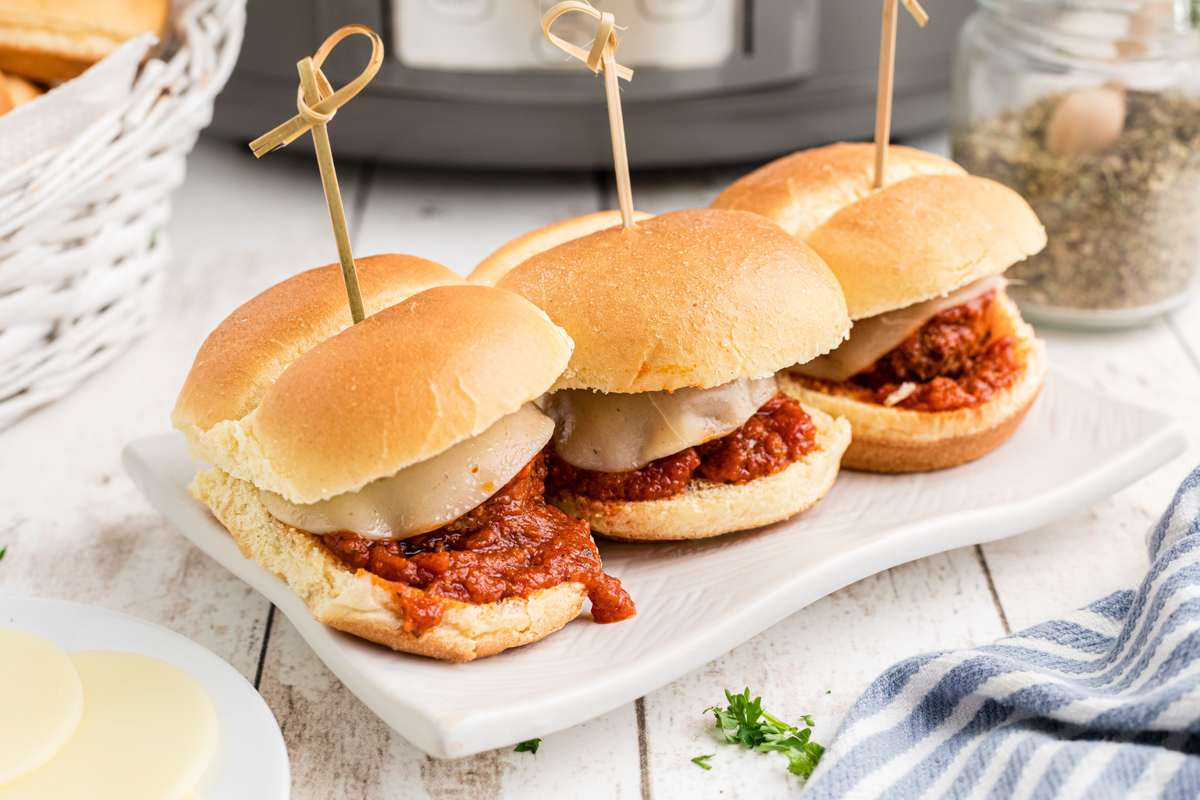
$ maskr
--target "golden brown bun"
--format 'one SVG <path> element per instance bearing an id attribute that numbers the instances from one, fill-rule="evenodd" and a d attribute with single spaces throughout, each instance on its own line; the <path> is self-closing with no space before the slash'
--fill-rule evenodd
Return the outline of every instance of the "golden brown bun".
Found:
<path id="1" fill-rule="evenodd" d="M 493 286 L 512 269 L 530 257 L 570 240 L 621 224 L 621 213 L 617 210 L 607 210 L 566 220 L 529 232 L 499 248 L 480 263 L 467 278 L 469 283 Z M 635 221 L 642 221 L 654 215 L 642 212 L 635 212 Z"/>
<path id="2" fill-rule="evenodd" d="M 335 264 L 303 272 L 269 288 L 234 311 L 204 340 L 175 406 L 171 421 L 192 440 L 223 421 L 240 419 L 257 407 L 267 390 L 292 362 L 318 343 L 349 327 L 352 323 L 340 266 Z M 432 286 L 463 284 L 463 279 L 437 263 L 406 255 L 388 254 L 355 259 L 365 312 L 368 316 Z"/>
<path id="3" fill-rule="evenodd" d="M 785 370 L 777 376 L 782 390 L 804 403 L 847 418 L 853 432 L 853 439 L 841 463 L 847 468 L 878 472 L 909 472 L 934 470 L 956 466 L 981 457 L 999 446 L 1015 431 L 1043 384 L 1047 369 L 1044 343 L 1034 337 L 1033 329 L 1022 320 L 1015 306 L 1006 296 L 1000 295 L 1003 321 L 998 326 L 999 332 L 1015 336 L 1017 343 L 1017 355 L 1024 365 L 1022 373 L 1015 383 L 981 406 L 945 412 L 922 412 L 862 402 L 846 396 L 822 393 L 806 388 L 789 377 Z"/>
<path id="4" fill-rule="evenodd" d="M 284 524 L 269 514 L 254 487 L 215 468 L 199 473 L 188 489 L 231 533 L 243 555 L 287 581 L 289 587 L 301 597 L 319 622 L 400 651 L 460 662 L 497 653 L 509 648 L 533 642 L 562 627 L 578 615 L 586 592 L 579 583 L 566 583 L 534 593 L 527 598 L 510 598 L 487 604 L 475 605 L 449 600 L 440 624 L 419 636 L 403 631 L 404 613 L 394 598 L 398 586 L 364 571 L 355 571 L 333 556 L 316 537 Z"/>
<path id="5" fill-rule="evenodd" d="M 93 64 L 107 56 L 126 40 L 147 32 L 162 36 L 170 10 L 168 0 L 0 0 L 0 70 L 44 82 L 60 82 L 76 77 Z"/>
<path id="6" fill-rule="evenodd" d="M 806 240 L 835 274 L 844 291 L 851 319 L 865 318 L 939 296 L 978 279 L 1003 272 L 1010 265 L 1039 251 L 1046 243 L 1045 231 L 1026 201 L 1010 189 L 994 181 L 973 176 L 936 175 L 915 177 L 899 182 L 843 208 L 813 232 Z"/>
<path id="7" fill-rule="evenodd" d="M 552 502 L 565 512 L 589 522 L 595 531 L 610 538 L 626 540 L 679 540 L 704 538 L 765 525 L 790 517 L 810 507 L 827 494 L 836 479 L 842 455 L 850 441 L 851 427 L 844 419 L 835 419 L 815 408 L 805 406 L 816 427 L 819 449 L 779 473 L 741 485 L 715 483 L 700 479 L 692 480 L 682 493 L 666 499 L 647 501 L 600 501 L 566 491 L 552 498 Z"/>
<path id="8" fill-rule="evenodd" d="M 9 77 L 0 73 L 0 115 L 6 114 L 17 106 L 11 90 L 9 81 Z"/>
<path id="9" fill-rule="evenodd" d="M 576 349 L 568 367 L 552 388 L 586 388 L 623 393 L 715 386 L 740 378 L 765 376 L 784 366 L 808 361 L 840 344 L 848 330 L 844 299 L 834 277 L 812 250 L 766 219 L 746 212 L 703 209 L 668 213 L 645 220 L 633 229 L 611 228 L 569 241 L 529 258 L 502 278 L 497 286 L 516 292 L 540 307 L 573 338 Z"/>
<path id="10" fill-rule="evenodd" d="M 39 86 L 19 76 L 11 75 L 4 75 L 4 87 L 14 107 L 20 107 L 45 93 Z"/>
<path id="11" fill-rule="evenodd" d="M 874 145 L 869 143 L 839 143 L 795 153 L 772 162 L 737 180 L 718 195 L 710 207 L 750 211 L 771 219 L 793 235 L 802 240 L 840 209 L 871 194 L 874 176 Z M 966 175 L 965 170 L 953 162 L 928 152 L 893 144 L 888 150 L 885 185 L 890 185 L 913 176 L 935 174 Z"/>
<path id="12" fill-rule="evenodd" d="M 257 409 L 242 419 L 219 423 L 191 446 L 192 456 L 296 503 L 311 503 L 351 491 L 439 453 L 477 434 L 546 391 L 565 367 L 571 354 L 571 340 L 536 307 L 514 294 L 490 287 L 460 285 L 434 287 L 404 300 L 319 343 L 291 364 L 267 391 Z"/>

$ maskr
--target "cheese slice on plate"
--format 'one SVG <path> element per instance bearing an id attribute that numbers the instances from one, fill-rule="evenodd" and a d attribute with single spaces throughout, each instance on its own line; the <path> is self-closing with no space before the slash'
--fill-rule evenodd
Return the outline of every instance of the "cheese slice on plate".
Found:
<path id="1" fill-rule="evenodd" d="M 217 718 L 213 704 L 202 686 L 183 670 L 156 658 L 135 653 L 94 650 L 70 654 L 84 689 L 83 714 L 74 735 L 50 760 L 32 772 L 0 788 L 0 800 L 46 800 L 77 797 L 92 800 L 184 800 L 197 785 L 213 757 L 217 744 Z"/>
<path id="2" fill-rule="evenodd" d="M 78 672 L 67 654 L 53 642 L 38 635 L 11 628 L 0 628 L 0 787 L 39 767 L 61 749 L 75 732 L 84 710 L 84 693 Z"/>

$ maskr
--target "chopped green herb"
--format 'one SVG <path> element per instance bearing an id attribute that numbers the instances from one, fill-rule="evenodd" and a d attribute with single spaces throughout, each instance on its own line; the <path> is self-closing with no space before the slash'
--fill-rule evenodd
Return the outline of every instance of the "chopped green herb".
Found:
<path id="1" fill-rule="evenodd" d="M 694 763 L 706 770 L 711 770 L 712 766 L 705 761 L 715 756 L 715 752 L 714 754 L 701 755 L 690 760 Z"/>
<path id="2" fill-rule="evenodd" d="M 519 743 L 514 749 L 514 752 L 530 752 L 536 755 L 537 752 L 540 745 L 540 738 L 535 738 L 530 740 Z"/>
<path id="3" fill-rule="evenodd" d="M 718 726 L 729 743 L 739 743 L 746 748 L 760 752 L 781 752 L 789 758 L 789 771 L 806 779 L 811 776 L 824 751 L 824 747 L 810 740 L 811 728 L 814 724 L 811 716 L 805 715 L 801 717 L 806 727 L 802 730 L 789 724 L 762 710 L 761 697 L 750 700 L 750 693 L 747 687 L 743 693 L 734 695 L 726 689 L 725 694 L 730 706 L 724 708 L 714 707 L 704 710 L 713 712 Z"/>
<path id="4" fill-rule="evenodd" d="M 0 548 L 0 560 L 3 560 L 7 552 L 7 545 L 6 545 L 2 548 Z"/>

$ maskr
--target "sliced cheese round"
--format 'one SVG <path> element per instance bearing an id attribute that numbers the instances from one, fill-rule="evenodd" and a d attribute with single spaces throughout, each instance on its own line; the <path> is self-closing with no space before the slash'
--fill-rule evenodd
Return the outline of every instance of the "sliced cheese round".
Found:
<path id="1" fill-rule="evenodd" d="M 580 389 L 560 390 L 548 396 L 544 402 L 545 411 L 556 421 L 555 450 L 560 458 L 579 468 L 604 472 L 620 472 L 638 469 L 655 460 L 727 434 L 739 428 L 778 391 L 774 377 L 758 379 L 743 379 L 707 389 L 684 389 L 627 394 L 598 392 Z"/>
<path id="2" fill-rule="evenodd" d="M 35 634 L 11 628 L 0 628 L 0 787 L 38 768 L 60 750 L 75 732 L 84 710 L 84 693 L 78 672 L 66 652 L 49 640 Z"/>
<path id="3" fill-rule="evenodd" d="M 946 295 L 871 317 L 854 321 L 849 338 L 836 349 L 809 362 L 793 367 L 793 371 L 813 378 L 837 382 L 844 381 L 871 367 L 877 360 L 897 347 L 939 313 L 966 303 L 990 291 L 1004 287 L 1005 283 L 1003 276 L 993 275 L 971 283 Z"/>
<path id="4" fill-rule="evenodd" d="M 182 800 L 197 786 L 217 748 L 217 718 L 213 704 L 202 686 L 184 671 L 159 659 L 136 653 L 96 650 L 70 654 L 83 686 L 84 712 L 74 735 L 52 758 L 36 770 L 0 788 L 0 800 L 46 800 L 50 798 L 87 798 L 91 800 Z"/>
<path id="5" fill-rule="evenodd" d="M 555 424 L 531 402 L 499 420 L 482 433 L 464 441 L 427 460 L 402 469 L 394 475 L 374 481 L 356 492 L 350 492 L 314 504 L 293 504 L 277 494 L 264 490 L 259 493 L 263 503 L 274 517 L 294 527 L 317 535 L 348 530 L 370 539 L 403 538 L 431 531 L 452 521 L 484 502 L 517 474 L 550 440 Z"/>

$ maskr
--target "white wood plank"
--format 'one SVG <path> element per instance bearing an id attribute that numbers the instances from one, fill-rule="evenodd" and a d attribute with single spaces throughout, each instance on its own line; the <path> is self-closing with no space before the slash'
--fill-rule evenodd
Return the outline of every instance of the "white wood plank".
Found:
<path id="1" fill-rule="evenodd" d="M 173 252 L 172 280 L 183 286 L 189 311 L 197 304 L 209 308 L 205 326 L 200 332 L 190 332 L 197 348 L 205 335 L 235 307 L 269 286 L 302 270 L 337 262 L 337 250 L 315 160 L 280 151 L 256 160 L 245 146 L 202 138 L 189 159 L 188 179 L 174 197 L 172 222 L 168 230 Z M 338 175 L 349 225 L 354 228 L 360 164 L 339 164 Z M 160 325 L 160 331 L 175 335 L 183 325 Z M 180 381 L 190 366 L 190 354 L 180 373 Z"/>
<path id="2" fill-rule="evenodd" d="M 0 565 L 0 592 L 74 600 L 121 610 L 171 628 L 216 652 L 252 680 L 256 674 L 268 606 L 263 598 L 190 545 L 142 497 L 120 467 L 121 448 L 128 440 L 169 429 L 169 411 L 200 343 L 214 325 L 253 293 L 301 268 L 336 259 L 315 164 L 285 157 L 258 161 L 228 145 L 200 142 L 189 163 L 189 179 L 175 197 L 174 218 L 169 230 L 174 252 L 161 318 L 155 329 L 112 365 L 65 398 L 0 433 L 0 483 L 0 545 L 10 548 Z M 342 183 L 354 187 L 354 173 L 347 173 Z"/>
<path id="3" fill-rule="evenodd" d="M 294 800 L 395 797 L 446 800 L 453 798 L 614 798 L 634 800 L 641 794 L 638 741 L 633 704 L 627 705 L 579 726 L 542 738 L 538 754 L 512 752 L 511 747 L 449 762 L 429 758 L 385 725 L 326 669 L 283 615 L 276 612 L 260 690 L 280 721 L 292 761 Z"/>
<path id="4" fill-rule="evenodd" d="M 565 219 L 599 210 L 600 193 L 592 174 L 534 174 L 437 172 L 380 167 L 373 177 L 363 221 L 354 241 L 355 254 L 366 255 L 389 252 L 407 253 L 436 261 L 465 276 L 487 255 L 511 240 L 531 230 Z"/>
<path id="5" fill-rule="evenodd" d="M 655 214 L 684 209 L 707 207 L 719 192 L 736 179 L 749 172 L 758 165 L 748 165 L 708 169 L 639 171 L 631 174 L 631 181 L 634 204 L 637 210 Z M 606 189 L 605 196 L 606 207 L 616 209 L 618 202 L 612 178 L 604 172 Z"/>
<path id="6" fill-rule="evenodd" d="M 1200 295 L 1197 296 L 1169 318 L 1169 324 L 1187 351 L 1194 365 L 1200 370 Z"/>
<path id="7" fill-rule="evenodd" d="M 1137 587 L 1149 566 L 1144 537 L 1150 525 L 1159 517 L 1180 481 L 1200 460 L 1200 374 L 1167 326 L 1161 323 L 1133 331 L 1098 334 L 1038 331 L 1048 342 L 1051 368 L 1114 398 L 1143 405 L 1181 418 L 1188 427 L 1191 443 L 1186 453 L 1136 484 L 1083 512 L 1011 539 L 984 545 L 984 552 L 1000 598 L 1013 631 L 1056 617 L 1117 590 Z"/>
<path id="8" fill-rule="evenodd" d="M 965 548 L 933 556 L 880 573 L 837 592 L 796 613 L 704 668 L 650 694 L 645 700 L 652 797 L 784 798 L 794 796 L 803 782 L 787 772 L 787 759 L 779 754 L 755 754 L 724 742 L 705 707 L 726 704 L 723 690 L 740 691 L 745 687 L 763 698 L 763 707 L 786 721 L 795 723 L 803 713 L 815 718 L 814 740 L 827 745 L 856 698 L 885 669 L 900 659 L 926 651 L 975 646 L 997 638 L 1004 632 L 974 548 Z M 691 757 L 714 752 L 712 771 L 705 771 L 690 761 Z"/>

